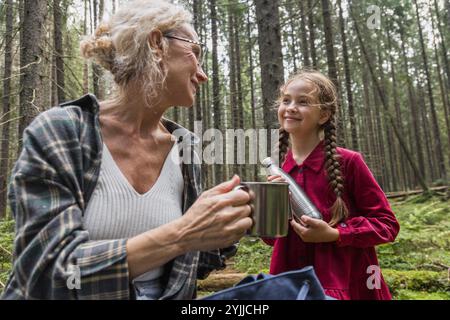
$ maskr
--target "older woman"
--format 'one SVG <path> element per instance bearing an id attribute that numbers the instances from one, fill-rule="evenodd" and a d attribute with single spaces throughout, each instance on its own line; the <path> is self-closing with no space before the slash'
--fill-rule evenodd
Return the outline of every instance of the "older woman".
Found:
<path id="1" fill-rule="evenodd" d="M 224 259 L 235 252 L 234 244 L 252 225 L 248 193 L 232 190 L 240 182 L 238 176 L 201 194 L 199 164 L 177 162 L 180 153 L 188 151 L 196 158 L 193 133 L 162 117 L 170 106 L 192 106 L 198 86 L 208 80 L 201 67 L 203 52 L 196 33 L 191 25 L 191 15 L 181 7 L 157 0 L 138 0 L 131 3 L 112 17 L 108 23 L 100 26 L 93 37 L 84 41 L 81 46 L 84 57 L 94 59 L 113 74 L 117 93 L 107 101 L 98 102 L 94 96 L 88 95 L 40 114 L 25 131 L 23 150 L 13 170 L 9 192 L 9 198 L 16 223 L 14 266 L 3 295 L 7 299 L 190 299 L 195 297 L 197 278 L 205 278 L 210 271 L 224 267 Z"/>

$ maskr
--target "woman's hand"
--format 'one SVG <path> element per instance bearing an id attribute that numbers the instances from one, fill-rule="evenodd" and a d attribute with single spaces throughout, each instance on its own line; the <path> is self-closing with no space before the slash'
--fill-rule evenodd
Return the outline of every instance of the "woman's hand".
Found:
<path id="1" fill-rule="evenodd" d="M 316 219 L 303 215 L 300 219 L 299 223 L 294 220 L 296 219 L 291 219 L 291 225 L 294 230 L 300 237 L 304 242 L 314 243 L 318 243 L 333 242 L 337 241 L 339 237 L 339 231 L 336 229 L 329 226 L 325 221 Z"/>
<path id="2" fill-rule="evenodd" d="M 203 251 L 207 251 L 213 249 L 228 247 L 236 242 L 245 235 L 247 230 L 251 228 L 253 222 L 250 217 L 251 209 L 249 205 L 250 197 L 247 192 L 240 190 L 233 191 L 233 188 L 239 185 L 241 179 L 235 175 L 231 180 L 223 183 L 203 193 L 181 219 L 182 223 L 180 226 L 180 242 L 186 251 L 198 250 Z"/>

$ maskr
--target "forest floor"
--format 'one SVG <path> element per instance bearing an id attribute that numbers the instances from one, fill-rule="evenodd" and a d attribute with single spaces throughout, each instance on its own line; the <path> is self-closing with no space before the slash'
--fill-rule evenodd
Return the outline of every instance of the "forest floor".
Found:
<path id="1" fill-rule="evenodd" d="M 426 197 L 419 195 L 400 200 L 396 199 L 390 201 L 394 211 L 401 225 L 401 230 L 395 242 L 377 247 L 378 256 L 383 275 L 395 299 L 400 300 L 450 300 L 450 201 L 436 197 Z M 262 241 L 245 238 L 240 243 L 237 255 L 228 262 L 225 270 L 214 272 L 205 280 L 199 281 L 199 297 L 207 295 L 232 286 L 238 282 L 248 274 L 268 273 L 271 252 L 272 248 L 266 245 Z M 14 229 L 14 221 L 9 220 L 0 222 L 0 293 L 3 288 L 11 267 L 11 254 L 13 245 Z"/>

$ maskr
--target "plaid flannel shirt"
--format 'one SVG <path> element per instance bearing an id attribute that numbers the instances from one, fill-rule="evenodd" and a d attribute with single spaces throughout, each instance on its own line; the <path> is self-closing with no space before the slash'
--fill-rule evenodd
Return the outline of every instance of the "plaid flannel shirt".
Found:
<path id="1" fill-rule="evenodd" d="M 83 213 L 98 180 L 102 155 L 102 140 L 98 116 L 99 106 L 94 95 L 86 95 L 80 99 L 53 108 L 39 115 L 24 132 L 23 149 L 12 173 L 8 196 L 15 221 L 16 233 L 14 245 L 13 268 L 2 296 L 2 299 L 133 299 L 128 270 L 126 246 L 127 239 L 93 241 L 89 239 L 89 234 L 83 227 Z M 161 299 L 190 299 L 195 297 L 197 278 L 204 279 L 212 270 L 225 268 L 225 259 L 236 253 L 236 245 L 229 248 L 207 252 L 189 252 L 172 260 L 167 285 Z M 178 140 L 184 180 L 183 213 L 193 204 L 201 192 L 201 180 L 200 163 L 196 150 L 197 137 L 186 129 L 164 118 L 162 123 Z M 70 289 L 69 282 L 73 280 L 74 270 L 78 270 L 79 288 Z M 190 164 L 184 161 L 187 150 L 192 160 Z"/>

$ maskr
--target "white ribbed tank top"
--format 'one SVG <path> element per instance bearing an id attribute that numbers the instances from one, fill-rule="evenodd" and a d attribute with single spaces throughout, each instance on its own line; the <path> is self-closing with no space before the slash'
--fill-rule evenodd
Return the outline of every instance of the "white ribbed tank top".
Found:
<path id="1" fill-rule="evenodd" d="M 159 177 L 150 190 L 144 194 L 139 194 L 132 186 L 118 167 L 106 145 L 103 143 L 103 151 L 102 160 L 98 182 L 88 203 L 84 216 L 84 227 L 89 233 L 91 240 L 101 240 L 130 238 L 173 221 L 182 216 L 182 198 L 184 183 L 180 165 L 178 146 L 175 142 L 164 163 Z M 165 268 L 161 267 L 150 271 L 134 279 L 134 281 L 145 281 L 158 278 L 163 274 Z"/>

